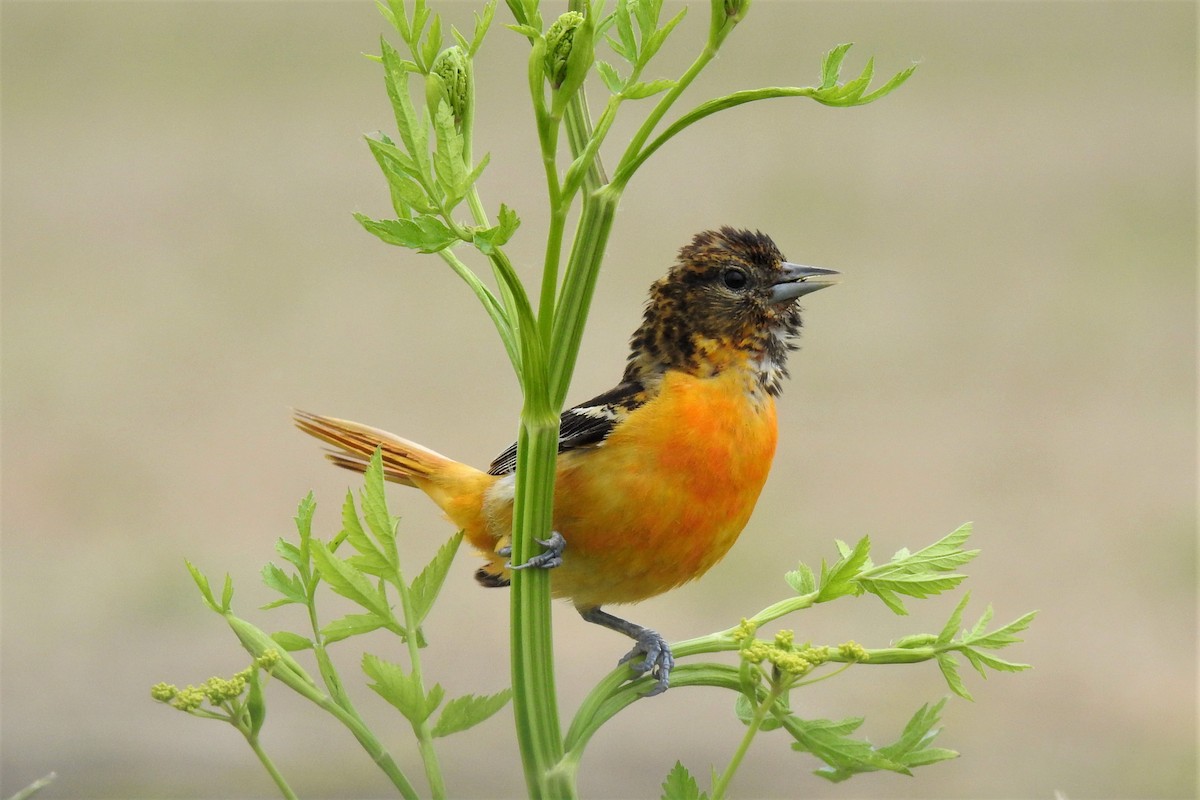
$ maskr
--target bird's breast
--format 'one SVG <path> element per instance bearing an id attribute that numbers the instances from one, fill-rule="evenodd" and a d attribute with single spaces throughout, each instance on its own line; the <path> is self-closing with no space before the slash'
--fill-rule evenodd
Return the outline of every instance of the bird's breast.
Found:
<path id="1" fill-rule="evenodd" d="M 580 606 L 641 600 L 698 577 L 723 557 L 747 523 L 767 476 L 776 446 L 777 434 L 774 399 L 757 390 L 756 376 L 745 370 L 730 370 L 706 379 L 681 372 L 667 372 L 658 395 L 625 417 L 600 446 L 560 456 L 554 523 L 569 543 L 564 565 L 554 572 L 554 594 L 570 597 Z"/>

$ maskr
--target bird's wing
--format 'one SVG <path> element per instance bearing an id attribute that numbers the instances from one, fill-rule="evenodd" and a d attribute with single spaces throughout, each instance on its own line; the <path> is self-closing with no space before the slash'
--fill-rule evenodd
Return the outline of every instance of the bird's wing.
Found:
<path id="1" fill-rule="evenodd" d="M 639 382 L 626 382 L 598 396 L 564 411 L 560 418 L 558 449 L 559 453 L 597 444 L 604 441 L 616 425 L 632 411 L 646 402 L 647 398 L 643 385 Z M 494 475 L 506 475 L 515 471 L 517 464 L 517 444 L 513 443 L 490 464 L 488 473 Z"/>

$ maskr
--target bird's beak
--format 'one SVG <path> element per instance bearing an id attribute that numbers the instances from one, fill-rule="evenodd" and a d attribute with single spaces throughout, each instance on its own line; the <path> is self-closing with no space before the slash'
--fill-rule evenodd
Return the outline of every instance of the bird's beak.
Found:
<path id="1" fill-rule="evenodd" d="M 771 290 L 770 302 L 775 304 L 787 302 L 834 284 L 838 281 L 828 278 L 840 274 L 834 270 L 783 262 L 781 266 L 781 272 Z"/>

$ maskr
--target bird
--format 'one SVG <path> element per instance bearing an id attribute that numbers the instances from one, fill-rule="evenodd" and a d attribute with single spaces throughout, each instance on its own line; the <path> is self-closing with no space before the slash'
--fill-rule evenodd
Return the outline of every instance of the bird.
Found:
<path id="1" fill-rule="evenodd" d="M 681 250 L 666 275 L 652 284 L 641 323 L 632 336 L 624 373 L 615 388 L 561 412 L 552 529 L 541 552 L 519 566 L 510 562 L 517 447 L 513 443 L 483 471 L 375 427 L 296 410 L 295 426 L 333 447 L 326 455 L 335 465 L 362 473 L 378 447 L 386 479 L 423 490 L 486 560 L 474 577 L 485 587 L 507 587 L 513 570 L 532 567 L 551 569 L 551 595 L 569 600 L 584 619 L 628 636 L 636 645 L 621 661 L 632 666 L 634 679 L 648 673 L 654 680 L 647 697 L 667 690 L 674 661 L 668 642 L 657 632 L 606 612 L 604 606 L 640 602 L 698 578 L 724 557 L 747 524 L 768 475 L 777 443 L 776 403 L 802 323 L 798 298 L 836 283 L 837 271 L 788 262 L 769 235 L 728 226 L 698 233 Z"/>

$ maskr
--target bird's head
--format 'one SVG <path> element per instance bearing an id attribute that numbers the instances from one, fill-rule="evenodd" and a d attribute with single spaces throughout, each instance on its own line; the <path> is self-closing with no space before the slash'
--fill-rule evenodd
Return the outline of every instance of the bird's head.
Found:
<path id="1" fill-rule="evenodd" d="M 790 340 L 797 335 L 802 321 L 796 299 L 832 284 L 836 271 L 787 262 L 771 238 L 761 233 L 724 227 L 717 231 L 703 231 L 681 249 L 675 266 L 651 287 L 644 323 L 633 338 L 629 372 L 644 373 L 649 370 L 683 369 L 698 375 L 715 374 L 740 363 L 763 369 L 763 384 L 774 394 L 786 372 L 784 364 Z"/>

